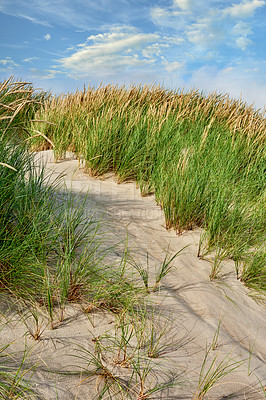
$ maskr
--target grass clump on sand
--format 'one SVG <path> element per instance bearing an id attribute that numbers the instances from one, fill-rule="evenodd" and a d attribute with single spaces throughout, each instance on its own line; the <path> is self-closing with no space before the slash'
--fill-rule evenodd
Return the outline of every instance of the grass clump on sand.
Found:
<path id="1" fill-rule="evenodd" d="M 81 158 L 85 159 L 87 170 L 93 175 L 102 175 L 109 171 L 114 171 L 119 181 L 134 179 L 138 184 L 143 195 L 154 193 L 157 202 L 163 209 L 167 228 L 175 228 L 179 234 L 198 225 L 205 230 L 198 256 L 202 257 L 216 249 L 215 264 L 210 275 L 212 279 L 218 276 L 220 261 L 228 256 L 235 261 L 238 277 L 248 286 L 265 291 L 266 280 L 264 236 L 265 231 L 265 118 L 262 113 L 240 101 L 232 100 L 226 95 L 211 94 L 207 97 L 198 92 L 169 91 L 157 86 L 132 86 L 128 88 L 109 85 L 95 89 L 90 87 L 82 92 L 52 97 L 48 97 L 34 119 L 50 121 L 52 125 L 34 121 L 32 128 L 43 133 L 50 141 L 40 136 L 34 139 L 34 148 L 49 149 L 53 142 L 55 154 L 60 157 L 68 150 L 73 151 Z"/>
<path id="2" fill-rule="evenodd" d="M 17 355 L 8 353 L 8 345 L 0 347 L 0 393 L 1 399 L 5 400 L 14 399 L 36 399 L 35 394 L 31 387 L 30 378 L 26 378 L 25 374 L 30 375 L 33 373 L 33 368 L 26 367 L 26 361 L 29 354 L 26 348 L 20 360 L 17 359 Z"/>

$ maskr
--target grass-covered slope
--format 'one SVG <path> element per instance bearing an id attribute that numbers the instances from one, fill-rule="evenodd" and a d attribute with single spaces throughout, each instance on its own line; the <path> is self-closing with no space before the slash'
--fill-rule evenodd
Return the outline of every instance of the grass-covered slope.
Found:
<path id="1" fill-rule="evenodd" d="M 1 334 L 0 357 L 0 397 L 4 399 L 19 399 L 48 398 L 38 393 L 44 383 L 47 388 L 47 363 L 36 364 L 26 340 L 22 351 L 18 348 L 14 354 L 9 338 L 14 328 L 23 333 L 18 342 L 26 335 L 38 342 L 44 335 L 52 344 L 52 353 L 56 353 L 53 338 L 58 338 L 55 328 L 64 329 L 71 303 L 79 303 L 85 316 L 84 348 L 80 343 L 81 337 L 77 335 L 78 344 L 71 355 L 75 357 L 73 376 L 77 376 L 76 398 L 82 385 L 90 378 L 98 397 L 139 399 L 150 398 L 160 391 L 180 384 L 180 374 L 173 373 L 173 362 L 169 371 L 163 368 L 164 355 L 181 349 L 181 357 L 190 338 L 187 334 L 181 339 L 178 325 L 177 344 L 172 343 L 172 315 L 161 315 L 156 304 L 147 303 L 171 269 L 173 260 L 180 252 L 165 258 L 155 275 L 154 285 L 150 285 L 148 262 L 146 267 L 132 259 L 127 245 L 118 251 L 106 242 L 106 232 L 100 233 L 99 224 L 86 210 L 86 200 L 57 190 L 36 164 L 29 148 L 46 148 L 52 146 L 58 156 L 71 149 L 84 159 L 91 174 L 100 175 L 111 170 L 115 172 L 120 181 L 135 179 L 144 195 L 154 192 L 157 200 L 164 210 L 167 228 L 174 227 L 178 232 L 198 226 L 205 228 L 199 248 L 199 258 L 215 248 L 216 253 L 211 277 L 217 276 L 220 260 L 229 256 L 234 258 L 239 277 L 249 285 L 265 290 L 265 251 L 263 244 L 265 218 L 263 206 L 265 200 L 264 151 L 265 121 L 260 114 L 242 104 L 216 96 L 205 98 L 195 92 L 187 94 L 167 92 L 159 88 L 134 87 L 130 89 L 109 87 L 53 98 L 44 93 L 36 93 L 30 84 L 10 79 L 0 84 L 0 293 L 1 309 L 0 328 Z M 193 399 L 202 399 L 220 380 L 244 363 L 231 359 L 230 353 L 217 363 L 218 353 L 211 357 L 211 351 L 216 349 L 221 319 L 211 344 L 206 350 L 196 385 L 193 389 Z M 89 315 L 102 308 L 112 314 L 113 331 L 109 320 L 105 333 L 91 337 L 88 326 L 95 328 Z M 57 398 L 56 375 L 62 379 L 62 369 L 55 369 L 53 364 L 50 380 L 55 382 L 55 395 Z M 113 251 L 115 259 L 105 257 Z M 48 325 L 52 328 L 48 335 L 46 330 Z M 2 342 L 7 335 L 9 343 Z"/>
<path id="2" fill-rule="evenodd" d="M 214 94 L 207 97 L 196 91 L 186 93 L 178 91 L 167 91 L 159 87 L 115 87 L 110 85 L 96 89 L 90 88 L 81 92 L 49 98 L 36 116 L 36 120 L 45 120 L 51 123 L 35 122 L 32 128 L 37 132 L 44 134 L 50 141 L 41 136 L 36 139 L 36 147 L 49 149 L 53 144 L 56 155 L 61 156 L 67 150 L 72 150 L 85 160 L 88 171 L 94 175 L 101 175 L 109 171 L 114 171 L 121 182 L 130 179 L 136 180 L 143 195 L 154 192 L 157 201 L 164 210 L 167 229 L 173 227 L 180 233 L 195 226 L 202 226 L 206 231 L 199 253 L 200 256 L 216 248 L 216 264 L 224 257 L 232 257 L 235 262 L 238 275 L 250 286 L 255 286 L 265 290 L 266 286 L 264 237 L 265 229 L 265 145 L 266 121 L 262 113 L 239 101 L 233 100 L 228 97 Z"/>

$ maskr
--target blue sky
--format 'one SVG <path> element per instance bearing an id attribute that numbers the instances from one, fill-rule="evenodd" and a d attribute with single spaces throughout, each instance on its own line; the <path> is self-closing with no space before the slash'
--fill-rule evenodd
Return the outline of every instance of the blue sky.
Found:
<path id="1" fill-rule="evenodd" d="M 26 0 L 0 0 L 0 80 L 12 75 L 33 82 L 35 86 L 58 93 L 72 91 L 87 85 L 97 86 L 101 83 L 136 84 L 152 83 L 161 84 L 167 88 L 197 88 L 206 92 L 213 91 L 228 93 L 233 97 L 241 97 L 250 104 L 254 102 L 257 108 L 265 108 L 266 99 L 266 0 L 236 0 L 230 1 L 200 0 Z"/>

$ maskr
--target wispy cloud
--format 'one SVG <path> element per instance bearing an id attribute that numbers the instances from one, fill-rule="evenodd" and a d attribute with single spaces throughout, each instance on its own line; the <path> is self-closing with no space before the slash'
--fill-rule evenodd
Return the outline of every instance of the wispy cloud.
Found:
<path id="1" fill-rule="evenodd" d="M 6 67 L 7 68 L 18 67 L 18 63 L 17 65 L 11 57 L 5 57 L 4 59 L 0 59 L 0 64 Z"/>
<path id="2" fill-rule="evenodd" d="M 157 25 L 161 27 L 177 29 L 177 20 L 178 22 L 178 30 L 181 31 L 185 29 L 187 21 L 186 14 L 182 11 L 175 9 L 172 8 L 174 7 L 166 8 L 161 7 L 157 6 L 154 6 L 156 7 L 152 7 L 150 11 L 150 15 L 151 19 L 155 25 Z"/>
<path id="3" fill-rule="evenodd" d="M 253 42 L 251 40 L 244 36 L 243 36 L 236 38 L 236 43 L 237 47 L 238 47 L 243 51 L 245 51 L 249 46 L 250 48 L 250 44 L 251 46 Z"/>
<path id="4" fill-rule="evenodd" d="M 172 73 L 180 70 L 183 66 L 182 60 L 178 61 L 176 55 L 175 60 L 167 59 L 167 53 L 171 47 L 175 48 L 183 44 L 183 39 L 177 36 L 163 35 L 160 33 L 145 33 L 131 26 L 117 26 L 104 33 L 89 36 L 86 41 L 68 49 L 73 52 L 70 56 L 61 58 L 59 62 L 72 77 L 79 78 L 84 77 L 91 78 L 91 76 L 98 77 L 111 78 L 119 74 L 135 76 L 156 76 L 161 74 L 162 79 L 170 72 Z"/>
<path id="5" fill-rule="evenodd" d="M 173 0 L 172 3 L 172 10 L 174 11 L 176 10 L 181 11 L 185 14 L 189 15 L 193 14 L 197 16 L 204 15 L 207 13 L 216 6 L 218 2 L 215 0 L 207 0 L 203 1 L 195 0 Z"/>
<path id="6" fill-rule="evenodd" d="M 144 33 L 139 31 L 135 28 L 129 26 L 113 27 L 110 31 L 101 34 L 89 36 L 85 42 L 77 45 L 75 50 L 70 56 L 62 58 L 59 60 L 65 69 L 71 73 L 80 76 L 91 76 L 91 74 L 110 76 L 131 67 L 137 68 L 151 66 L 161 57 L 162 48 L 170 46 L 163 37 L 156 33 Z"/>
<path id="7" fill-rule="evenodd" d="M 237 23 L 233 26 L 232 33 L 235 34 L 237 36 L 245 36 L 249 35 L 253 33 L 253 31 L 248 23 L 242 21 Z"/>
<path id="8" fill-rule="evenodd" d="M 184 66 L 184 64 L 176 61 L 172 62 L 170 62 L 166 60 L 164 60 L 163 63 L 167 72 L 172 73 L 176 71 L 180 71 Z"/>
<path id="9" fill-rule="evenodd" d="M 223 13 L 225 16 L 229 16 L 233 18 L 248 18 L 252 16 L 257 9 L 265 5 L 265 1 L 263 0 L 243 0 L 238 4 L 234 4 L 231 6 L 224 9 Z"/>
<path id="10" fill-rule="evenodd" d="M 176 6 L 182 9 L 182 10 L 189 11 L 195 8 L 199 2 L 196 0 L 173 0 L 174 6 Z"/>
<path id="11" fill-rule="evenodd" d="M 50 27 L 58 24 L 65 25 L 67 24 L 71 26 L 83 27 L 86 23 L 86 13 L 77 11 L 77 8 L 71 0 L 34 0 L 34 5 L 26 0 L 10 0 L 8 1 L 4 1 L 0 6 L 0 11 L 4 13 L 26 19 L 36 24 Z M 81 6 L 85 2 L 81 1 Z"/>
<path id="12" fill-rule="evenodd" d="M 109 24 L 126 23 L 136 15 L 142 18 L 143 10 L 139 12 L 139 8 L 129 0 L 118 0 L 111 2 L 108 0 L 80 0 L 76 1 L 70 0 L 34 0 L 34 3 L 27 0 L 2 0 L 0 6 L 0 11 L 6 14 L 24 18 L 36 24 L 52 27 L 59 26 L 75 27 L 79 31 L 83 30 L 87 31 L 91 29 L 98 29 L 108 21 Z"/>
<path id="13" fill-rule="evenodd" d="M 23 62 L 30 63 L 38 59 L 39 58 L 35 56 L 33 57 L 26 58 L 22 60 Z"/>
<path id="14" fill-rule="evenodd" d="M 19 17 L 27 20 L 35 24 L 41 25 L 49 27 L 53 26 L 47 21 L 42 19 L 41 19 L 37 17 L 34 17 L 30 15 L 26 15 L 26 14 L 22 12 L 21 14 L 20 12 L 16 13 L 14 9 L 14 11 L 12 10 L 8 11 L 2 10 L 1 11 L 7 14 Z"/>
<path id="15" fill-rule="evenodd" d="M 227 33 L 225 27 L 225 23 L 218 18 L 216 18 L 212 17 L 206 17 L 197 19 L 197 21 L 189 26 L 186 32 L 187 39 L 191 42 L 202 47 L 209 48 L 214 48 L 222 43 L 226 43 Z"/>
<path id="16" fill-rule="evenodd" d="M 0 43 L 0 47 L 4 48 L 15 49 L 24 49 L 28 47 L 28 43 L 24 42 L 24 44 L 3 43 Z"/>
<path id="17" fill-rule="evenodd" d="M 30 71 L 33 79 L 35 79 L 37 78 L 42 80 L 53 79 L 59 74 L 62 74 L 62 72 L 55 69 L 47 69 L 43 70 L 36 68 L 30 68 Z"/>

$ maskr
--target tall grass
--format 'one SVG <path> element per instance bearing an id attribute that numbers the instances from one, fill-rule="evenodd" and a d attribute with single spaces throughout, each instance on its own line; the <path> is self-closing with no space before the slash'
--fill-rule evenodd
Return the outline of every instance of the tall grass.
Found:
<path id="1" fill-rule="evenodd" d="M 43 185 L 44 180 L 43 171 L 37 172 L 34 167 L 33 160 L 21 138 L 26 130 L 26 124 L 33 116 L 40 99 L 40 95 L 35 95 L 33 88 L 28 84 L 10 79 L 0 85 L 0 216 L 0 286 L 5 287 L 20 286 L 29 281 L 29 273 L 31 282 L 36 280 L 36 271 L 40 268 L 35 268 L 43 252 L 47 251 L 47 247 L 53 233 L 49 231 L 51 224 L 51 219 L 49 215 L 52 205 L 52 201 L 47 201 L 51 194 L 51 190 Z"/>
<path id="2" fill-rule="evenodd" d="M 157 202 L 163 209 L 167 228 L 175 228 L 179 234 L 196 226 L 202 226 L 207 233 L 203 245 L 205 253 L 209 252 L 218 247 L 223 250 L 215 253 L 234 259 L 238 270 L 238 275 L 247 285 L 265 290 L 265 248 L 263 244 L 265 228 L 265 117 L 261 111 L 254 109 L 243 102 L 231 99 L 226 95 L 211 94 L 206 96 L 199 92 L 168 91 L 156 86 L 133 86 L 129 88 L 109 85 L 95 89 L 90 87 L 82 92 L 51 97 L 47 100 L 35 116 L 35 120 L 46 120 L 52 123 L 33 122 L 31 129 L 43 133 L 50 141 L 40 136 L 34 139 L 34 148 L 49 149 L 53 143 L 56 156 L 62 157 L 65 151 L 70 150 L 85 160 L 87 170 L 93 175 L 102 175 L 109 171 L 114 171 L 119 181 L 135 179 L 143 195 L 154 193 Z"/>
<path id="3" fill-rule="evenodd" d="M 29 142 L 24 140 L 23 132 L 28 136 L 28 127 L 34 117 L 34 113 L 40 105 L 40 98 L 45 99 L 45 94 L 35 94 L 33 89 L 27 84 L 10 79 L 0 85 L 0 245 L 0 290 L 7 291 L 18 299 L 22 299 L 22 303 L 35 322 L 36 327 L 34 335 L 38 338 L 42 328 L 39 324 L 39 309 L 48 314 L 53 328 L 55 314 L 59 311 L 60 319 L 64 318 L 65 303 L 74 301 L 114 310 L 123 309 L 138 302 L 140 289 L 125 276 L 121 276 L 120 266 L 110 266 L 105 257 L 106 251 L 100 247 L 102 240 L 97 233 L 99 224 L 92 216 L 87 214 L 85 208 L 86 199 L 81 202 L 72 196 L 56 191 L 56 182 L 49 182 L 49 177 L 45 176 L 43 168 L 35 166 L 34 159 L 27 146 Z M 124 264 L 128 264 L 125 258 Z"/>
<path id="4" fill-rule="evenodd" d="M 25 375 L 28 373 L 32 374 L 31 368 L 26 368 L 26 361 L 29 354 L 28 350 L 25 349 L 22 359 L 18 361 L 15 356 L 7 353 L 8 345 L 0 347 L 0 393 L 1 399 L 5 400 L 14 399 L 28 399 L 28 400 L 37 398 L 31 388 L 30 379 L 26 379 Z"/>
<path id="5" fill-rule="evenodd" d="M 45 92 L 42 91 L 36 92 L 31 84 L 23 81 L 15 81 L 13 76 L 1 83 L 0 84 L 0 119 L 1 135 L 3 135 L 12 137 L 15 135 L 20 137 L 23 132 L 27 132 L 26 125 L 27 121 L 31 121 L 34 117 L 36 111 L 48 96 Z"/>

